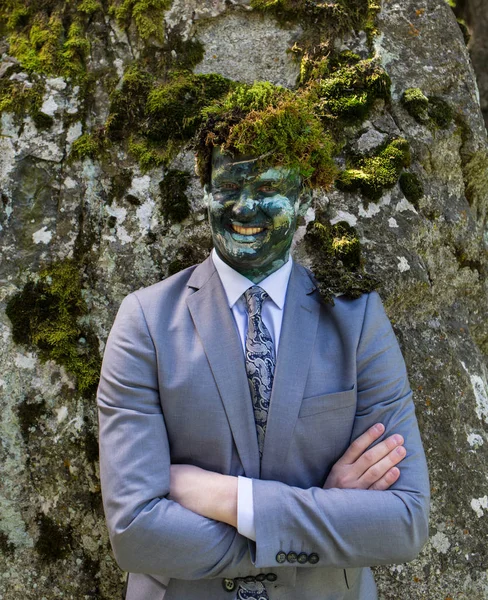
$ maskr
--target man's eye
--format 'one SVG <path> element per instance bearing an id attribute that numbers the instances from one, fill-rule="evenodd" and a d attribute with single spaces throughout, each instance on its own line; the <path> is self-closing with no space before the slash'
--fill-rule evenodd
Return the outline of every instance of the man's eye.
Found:
<path id="1" fill-rule="evenodd" d="M 259 191 L 267 193 L 271 193 L 276 192 L 278 191 L 276 187 L 271 185 L 263 185 L 259 187 Z"/>
<path id="2" fill-rule="evenodd" d="M 221 190 L 229 191 L 233 191 L 237 190 L 239 186 L 237 184 L 229 182 L 226 182 L 219 184 L 218 188 Z"/>

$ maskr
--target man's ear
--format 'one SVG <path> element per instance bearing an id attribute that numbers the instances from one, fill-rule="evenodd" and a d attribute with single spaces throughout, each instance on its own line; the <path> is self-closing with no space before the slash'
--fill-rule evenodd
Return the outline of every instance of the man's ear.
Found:
<path id="1" fill-rule="evenodd" d="M 303 187 L 299 197 L 299 203 L 298 215 L 304 217 L 311 205 L 312 201 L 312 193 L 310 189 Z"/>

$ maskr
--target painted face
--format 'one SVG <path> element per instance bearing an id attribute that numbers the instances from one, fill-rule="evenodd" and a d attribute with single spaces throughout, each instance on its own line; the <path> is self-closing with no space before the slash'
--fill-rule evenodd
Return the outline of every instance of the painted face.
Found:
<path id="1" fill-rule="evenodd" d="M 211 185 L 208 205 L 210 222 L 215 249 L 222 260 L 255 282 L 261 280 L 280 267 L 288 260 L 289 250 L 297 224 L 301 183 L 299 175 L 281 167 L 259 169 L 254 159 L 247 157 L 230 158 L 216 150 L 213 155 Z"/>

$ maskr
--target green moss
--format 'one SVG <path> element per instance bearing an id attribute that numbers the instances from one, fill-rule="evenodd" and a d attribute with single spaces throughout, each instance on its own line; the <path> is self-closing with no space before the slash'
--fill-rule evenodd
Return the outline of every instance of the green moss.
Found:
<path id="1" fill-rule="evenodd" d="M 105 141 L 102 131 L 89 134 L 85 133 L 75 140 L 72 145 L 70 154 L 69 156 L 71 160 L 82 160 L 87 157 L 96 158 L 102 154 L 106 146 L 106 139 Z"/>
<path id="2" fill-rule="evenodd" d="M 26 115 L 30 115 L 38 129 L 46 129 L 51 127 L 54 122 L 53 118 L 41 111 L 45 86 L 44 81 L 33 75 L 34 82 L 26 86 L 24 81 L 11 80 L 7 74 L 0 81 L 0 114 L 3 112 L 12 112 L 20 122 Z M 6 73 L 12 73 L 17 70 L 13 68 Z"/>
<path id="3" fill-rule="evenodd" d="M 41 271 L 37 282 L 31 281 L 27 283 L 22 291 L 11 298 L 7 305 L 6 313 L 12 323 L 12 334 L 15 343 L 36 346 L 43 360 L 53 360 L 64 367 L 76 377 L 78 390 L 89 395 L 93 392 L 98 381 L 100 366 L 100 359 L 97 340 L 95 336 L 79 325 L 79 319 L 86 314 L 87 310 L 82 294 L 81 274 L 77 263 L 72 260 L 64 260 L 50 265 Z"/>
<path id="4" fill-rule="evenodd" d="M 159 40 L 163 40 L 164 34 L 164 13 L 171 5 L 171 0 L 114 0 L 111 4 L 109 12 L 115 17 L 121 27 L 128 28 L 133 21 L 140 37 L 145 40 L 151 37 L 154 37 Z"/>
<path id="5" fill-rule="evenodd" d="M 33 402 L 30 398 L 26 398 L 17 408 L 17 414 L 21 433 L 25 442 L 28 443 L 30 435 L 30 429 L 37 425 L 42 415 L 44 415 L 46 411 L 46 404 L 44 400 L 40 402 Z"/>
<path id="6" fill-rule="evenodd" d="M 327 221 L 320 218 L 312 222 L 307 227 L 307 232 L 304 239 L 309 253 L 312 258 L 312 269 L 323 301 L 334 304 L 334 296 L 338 294 L 344 295 L 350 298 L 357 298 L 363 293 L 372 291 L 376 285 L 374 278 L 364 272 L 362 265 L 359 239 L 355 230 L 348 223 L 343 222 L 332 225 Z"/>
<path id="7" fill-rule="evenodd" d="M 177 154 L 177 146 L 169 143 L 165 148 L 158 144 L 149 140 L 143 139 L 137 139 L 133 137 L 129 139 L 128 147 L 129 153 L 133 155 L 139 163 L 142 172 L 145 172 L 153 168 L 159 167 L 168 163 L 171 157 Z"/>
<path id="8" fill-rule="evenodd" d="M 424 193 L 424 189 L 421 181 L 417 175 L 413 173 L 404 172 L 400 176 L 399 181 L 400 187 L 407 200 L 416 208 L 420 207 L 419 206 L 419 200 L 423 197 Z"/>
<path id="9" fill-rule="evenodd" d="M 374 103 L 379 98 L 386 100 L 390 99 L 390 92 L 391 80 L 383 68 L 371 59 L 357 61 L 355 56 L 347 52 L 348 64 L 335 66 L 331 61 L 327 61 L 328 70 L 319 80 L 315 80 L 314 91 L 317 97 L 317 111 L 323 119 L 339 119 L 355 122 L 361 122 L 366 118 Z"/>
<path id="10" fill-rule="evenodd" d="M 484 149 L 472 154 L 463 164 L 463 172 L 465 187 L 465 191 L 466 197 L 471 206 L 475 208 L 481 215 L 485 214 L 488 206 L 488 151 Z"/>
<path id="11" fill-rule="evenodd" d="M 190 71 L 204 59 L 204 46 L 197 38 L 193 39 L 183 40 L 179 35 L 172 33 L 167 36 L 166 42 L 164 48 L 164 54 L 161 67 L 165 72 L 174 71 Z"/>
<path id="12" fill-rule="evenodd" d="M 114 198 L 119 201 L 125 194 L 128 188 L 130 188 L 132 180 L 132 173 L 130 169 L 123 169 L 114 176 L 111 179 L 110 199 Z"/>
<path id="13" fill-rule="evenodd" d="M 325 29 L 329 36 L 337 36 L 351 30 L 370 30 L 374 25 L 375 18 L 380 8 L 379 2 L 372 0 L 337 0 L 333 2 L 323 2 L 304 0 L 251 0 L 251 7 L 259 11 L 272 14 L 281 22 L 292 21 L 300 21 L 306 24 Z"/>
<path id="14" fill-rule="evenodd" d="M 82 0 L 80 4 L 78 5 L 77 9 L 81 12 L 86 14 L 90 16 L 96 12 L 102 9 L 102 6 L 98 0 Z"/>
<path id="15" fill-rule="evenodd" d="M 428 113 L 430 118 L 435 125 L 443 129 L 449 128 L 454 118 L 454 112 L 450 105 L 443 99 L 439 97 L 429 97 Z"/>
<path id="16" fill-rule="evenodd" d="M 336 182 L 336 186 L 343 191 L 351 191 L 360 190 L 368 200 L 376 200 L 380 198 L 385 189 L 389 189 L 397 183 L 402 169 L 410 164 L 411 159 L 408 142 L 402 138 L 397 138 L 384 145 L 380 146 L 372 156 L 356 157 L 350 161 L 350 167 L 341 172 Z"/>
<path id="17" fill-rule="evenodd" d="M 54 520 L 43 514 L 38 515 L 39 536 L 35 548 L 41 559 L 45 562 L 62 559 L 71 551 L 73 540 L 71 527 L 64 527 L 55 522 Z"/>
<path id="18" fill-rule="evenodd" d="M 136 131 L 145 117 L 145 108 L 148 96 L 153 84 L 154 77 L 137 65 L 133 65 L 125 72 L 120 89 L 115 90 L 112 94 L 109 110 L 109 115 L 105 125 L 106 131 L 109 137 L 114 140 L 118 140 L 122 139 L 127 135 L 127 131 Z"/>
<path id="19" fill-rule="evenodd" d="M 421 124 L 425 124 L 429 122 L 435 127 L 448 128 L 454 119 L 454 111 L 446 101 L 440 97 L 434 96 L 426 97 L 419 88 L 408 88 L 403 95 L 401 101 L 406 110 Z"/>
<path id="20" fill-rule="evenodd" d="M 231 91 L 225 99 L 204 111 L 207 119 L 199 134 L 199 138 L 196 145 L 198 170 L 203 184 L 208 181 L 211 155 L 213 147 L 219 147 L 223 153 L 249 155 L 258 157 L 262 166 L 278 165 L 296 170 L 310 186 L 326 186 L 331 184 L 337 172 L 332 157 L 334 146 L 331 136 L 325 131 L 320 120 L 315 113 L 311 97 L 307 91 L 291 92 L 279 86 L 261 82 L 251 85 L 241 84 Z"/>
<path id="21" fill-rule="evenodd" d="M 191 176 L 187 171 L 183 171 L 170 169 L 165 174 L 164 178 L 159 184 L 161 195 L 161 210 L 164 218 L 174 222 L 180 222 L 190 215 L 190 204 L 186 192 L 190 182 Z"/>
<path id="22" fill-rule="evenodd" d="M 401 101 L 403 105 L 409 113 L 413 117 L 420 122 L 426 121 L 428 117 L 427 110 L 429 103 L 428 99 L 419 88 L 407 88 L 403 94 Z"/>

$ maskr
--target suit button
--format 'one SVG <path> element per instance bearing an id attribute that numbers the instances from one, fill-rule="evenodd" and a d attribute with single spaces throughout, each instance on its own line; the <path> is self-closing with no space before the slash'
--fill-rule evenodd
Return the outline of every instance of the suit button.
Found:
<path id="1" fill-rule="evenodd" d="M 294 552 L 292 551 L 288 553 L 287 557 L 287 561 L 290 563 L 295 563 L 297 560 L 297 554 Z"/>
<path id="2" fill-rule="evenodd" d="M 266 577 L 267 576 L 263 573 L 261 573 L 256 576 L 256 581 L 261 582 L 265 581 Z"/>
<path id="3" fill-rule="evenodd" d="M 244 582 L 247 583 L 252 583 L 256 581 L 255 577 L 253 576 L 247 576 L 244 578 Z"/>
<path id="4" fill-rule="evenodd" d="M 277 579 L 277 575 L 274 573 L 268 573 L 266 576 L 266 580 L 270 582 L 275 582 Z"/>
<path id="5" fill-rule="evenodd" d="M 311 553 L 308 558 L 308 562 L 311 564 L 316 564 L 319 562 L 319 558 L 318 554 L 314 553 Z"/>
<path id="6" fill-rule="evenodd" d="M 224 590 L 228 592 L 232 592 L 236 589 L 236 585 L 234 579 L 224 578 L 222 582 Z"/>
<path id="7" fill-rule="evenodd" d="M 282 563 L 286 562 L 287 557 L 285 553 L 286 552 L 281 551 L 277 553 L 276 557 L 276 561 L 281 564 Z"/>
<path id="8" fill-rule="evenodd" d="M 309 557 L 308 556 L 305 552 L 303 552 L 299 554 L 297 558 L 298 563 L 303 564 L 305 564 L 308 560 Z"/>

